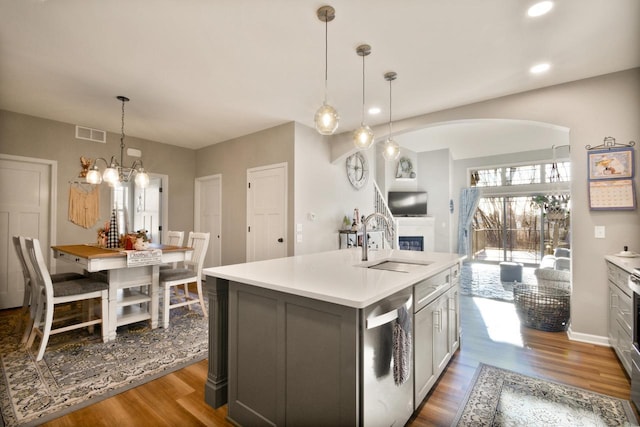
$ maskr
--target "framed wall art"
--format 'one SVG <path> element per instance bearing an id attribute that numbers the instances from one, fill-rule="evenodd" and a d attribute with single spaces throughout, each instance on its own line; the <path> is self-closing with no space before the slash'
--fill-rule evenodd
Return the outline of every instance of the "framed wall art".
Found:
<path id="1" fill-rule="evenodd" d="M 630 147 L 628 148 L 621 148 L 598 150 L 588 151 L 588 162 L 589 180 L 602 180 L 634 178 L 634 149 Z"/>

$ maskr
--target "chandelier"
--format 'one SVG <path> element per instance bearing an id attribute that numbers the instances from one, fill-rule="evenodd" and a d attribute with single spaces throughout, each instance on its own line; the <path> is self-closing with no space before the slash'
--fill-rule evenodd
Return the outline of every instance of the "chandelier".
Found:
<path id="1" fill-rule="evenodd" d="M 105 182 L 112 186 L 118 183 L 129 182 L 135 172 L 135 184 L 139 187 L 144 188 L 148 186 L 150 178 L 148 174 L 143 167 L 143 163 L 141 159 L 135 160 L 130 167 L 124 167 L 124 150 L 125 146 L 124 141 L 125 136 L 124 129 L 124 104 L 130 99 L 121 95 L 116 98 L 122 102 L 121 130 L 120 145 L 120 163 L 113 155 L 108 163 L 102 156 L 96 159 L 87 173 L 86 178 L 87 182 L 91 184 L 99 184 Z M 102 160 L 107 167 L 101 175 L 97 165 L 97 160 Z"/>

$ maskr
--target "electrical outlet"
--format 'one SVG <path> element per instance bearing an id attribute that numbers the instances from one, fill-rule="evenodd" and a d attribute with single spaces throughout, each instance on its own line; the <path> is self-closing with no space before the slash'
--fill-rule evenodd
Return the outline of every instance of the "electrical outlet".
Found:
<path id="1" fill-rule="evenodd" d="M 595 226 L 594 229 L 594 236 L 595 238 L 604 239 L 605 237 L 605 226 Z"/>

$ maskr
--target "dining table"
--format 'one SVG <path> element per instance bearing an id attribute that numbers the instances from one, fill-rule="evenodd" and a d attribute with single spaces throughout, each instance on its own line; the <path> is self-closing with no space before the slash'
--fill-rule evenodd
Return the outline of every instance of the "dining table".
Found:
<path id="1" fill-rule="evenodd" d="M 109 318 L 103 321 L 106 325 L 108 341 L 115 340 L 117 335 L 117 327 L 148 320 L 152 329 L 158 328 L 159 308 L 159 271 L 161 265 L 189 260 L 193 252 L 193 248 L 158 244 L 150 244 L 145 250 L 126 250 L 122 248 L 107 248 L 92 244 L 52 245 L 54 257 L 58 260 L 70 263 L 82 268 L 89 274 L 102 279 L 109 284 Z"/>

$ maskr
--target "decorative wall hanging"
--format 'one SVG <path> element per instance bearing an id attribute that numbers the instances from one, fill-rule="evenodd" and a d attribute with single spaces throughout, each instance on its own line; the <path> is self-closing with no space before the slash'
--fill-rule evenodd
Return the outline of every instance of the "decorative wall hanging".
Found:
<path id="1" fill-rule="evenodd" d="M 416 179 L 416 173 L 413 169 L 412 163 L 410 159 L 402 156 L 398 162 L 396 174 L 396 179 Z"/>

